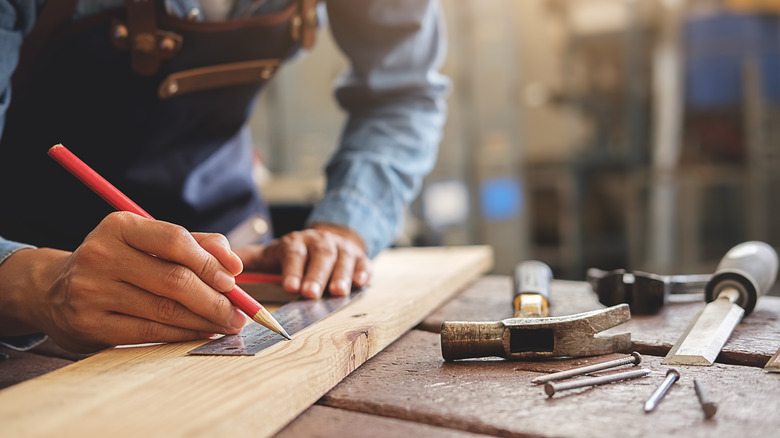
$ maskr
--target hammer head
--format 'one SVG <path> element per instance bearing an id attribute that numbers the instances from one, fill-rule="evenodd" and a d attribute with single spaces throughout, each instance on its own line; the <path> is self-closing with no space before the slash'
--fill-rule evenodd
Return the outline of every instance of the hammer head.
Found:
<path id="1" fill-rule="evenodd" d="M 629 305 L 623 304 L 609 308 L 566 316 L 537 318 L 512 318 L 494 322 L 443 322 L 441 331 L 442 353 L 445 360 L 451 360 L 480 357 L 498 356 L 513 360 L 568 357 L 592 356 L 618 352 L 628 352 L 631 348 L 630 333 L 625 333 L 608 336 L 597 336 L 598 333 L 630 320 Z"/>
<path id="2" fill-rule="evenodd" d="M 604 271 L 591 267 L 587 272 L 587 279 L 602 305 L 612 306 L 622 303 L 630 305 L 631 311 L 636 314 L 657 314 L 666 303 L 669 292 L 669 285 L 664 277 L 654 274 L 636 271 L 630 273 L 623 269 L 618 269 L 610 271 Z"/>
<path id="3" fill-rule="evenodd" d="M 608 336 L 597 336 L 598 333 L 630 320 L 629 305 L 621 304 L 610 308 L 560 317 L 536 318 L 513 318 L 504 321 L 507 328 L 504 338 L 504 342 L 511 357 L 520 359 L 550 357 L 572 357 L 591 356 L 630 351 L 631 345 L 629 332 Z"/>

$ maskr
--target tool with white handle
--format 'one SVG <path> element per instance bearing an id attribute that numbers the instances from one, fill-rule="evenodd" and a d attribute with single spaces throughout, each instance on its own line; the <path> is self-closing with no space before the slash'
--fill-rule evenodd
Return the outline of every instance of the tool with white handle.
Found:
<path id="1" fill-rule="evenodd" d="M 705 288 L 705 298 L 709 302 L 670 351 L 662 363 L 666 365 L 712 365 L 737 324 L 754 309 L 758 297 L 766 293 L 774 284 L 778 268 L 778 256 L 774 249 L 764 242 L 752 241 L 742 243 L 729 250 L 720 262 L 715 272 Z"/>

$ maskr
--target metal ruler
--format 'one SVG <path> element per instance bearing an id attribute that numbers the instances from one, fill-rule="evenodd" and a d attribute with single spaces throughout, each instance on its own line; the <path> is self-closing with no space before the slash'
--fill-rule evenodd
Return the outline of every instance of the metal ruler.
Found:
<path id="1" fill-rule="evenodd" d="M 317 300 L 301 299 L 287 303 L 276 311 L 272 313 L 279 323 L 292 335 L 317 322 L 345 306 L 360 296 L 360 291 L 353 291 L 350 296 L 340 297 L 331 296 Z M 284 338 L 259 324 L 252 324 L 245 326 L 241 333 L 234 335 L 227 335 L 209 342 L 188 352 L 191 355 L 253 355 L 264 349 L 284 340 Z"/>

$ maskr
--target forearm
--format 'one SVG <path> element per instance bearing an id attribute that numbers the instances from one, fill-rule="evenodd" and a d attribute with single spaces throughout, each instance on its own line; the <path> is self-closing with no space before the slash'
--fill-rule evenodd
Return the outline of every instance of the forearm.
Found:
<path id="1" fill-rule="evenodd" d="M 49 288 L 55 274 L 51 268 L 55 262 L 63 260 L 69 253 L 62 251 L 50 249 L 36 249 L 29 246 L 21 246 L 17 245 L 12 252 L 6 252 L 5 260 L 0 265 L 0 336 L 16 336 L 43 331 L 37 311 L 42 307 L 39 302 L 42 298 L 42 293 Z M 9 241 L 0 241 L 1 245 Z"/>
<path id="2" fill-rule="evenodd" d="M 418 193 L 423 177 L 433 168 L 446 112 L 444 99 L 449 82 L 437 72 L 445 53 L 445 34 L 438 2 L 414 0 L 397 2 L 367 1 L 357 3 L 341 0 L 327 1 L 332 32 L 337 42 L 351 62 L 351 69 L 338 85 L 336 95 L 339 103 L 349 114 L 339 149 L 327 167 L 328 186 L 323 199 L 316 207 L 309 221 L 339 224 L 357 232 L 364 242 L 368 254 L 372 257 L 390 244 L 400 231 L 405 207 Z"/>
<path id="3" fill-rule="evenodd" d="M 322 200 L 318 203 L 309 219 L 309 223 L 328 223 L 341 225 L 355 231 L 363 240 L 367 253 L 372 257 L 391 244 L 393 239 L 399 234 L 406 205 L 411 202 L 418 192 L 423 178 L 432 168 L 435 163 L 440 129 L 445 115 L 430 101 L 430 108 L 424 111 L 419 103 L 412 111 L 404 104 L 386 105 L 359 116 L 352 116 L 346 127 L 341 147 L 331 160 L 326 170 L 328 178 L 327 190 Z"/>

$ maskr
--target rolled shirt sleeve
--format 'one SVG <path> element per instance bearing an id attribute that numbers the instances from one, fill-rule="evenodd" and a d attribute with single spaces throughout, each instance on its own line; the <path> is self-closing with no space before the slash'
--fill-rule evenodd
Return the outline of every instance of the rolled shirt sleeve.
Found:
<path id="1" fill-rule="evenodd" d="M 327 165 L 327 188 L 323 198 L 314 209 L 308 221 L 340 224 L 355 230 L 363 239 L 369 256 L 373 257 L 390 245 L 400 232 L 405 208 L 418 193 L 424 176 L 433 168 L 446 115 L 445 96 L 449 87 L 449 81 L 438 73 L 446 51 L 445 30 L 438 1 L 406 0 L 365 0 L 357 2 L 350 0 L 328 0 L 326 4 L 331 30 L 337 43 L 350 61 L 351 68 L 336 86 L 335 95 L 341 107 L 347 111 L 348 117 L 338 149 Z"/>
<path id="2" fill-rule="evenodd" d="M 36 248 L 26 244 L 20 243 L 5 239 L 0 236 L 0 265 L 9 257 L 14 253 L 19 250 L 29 248 Z"/>

